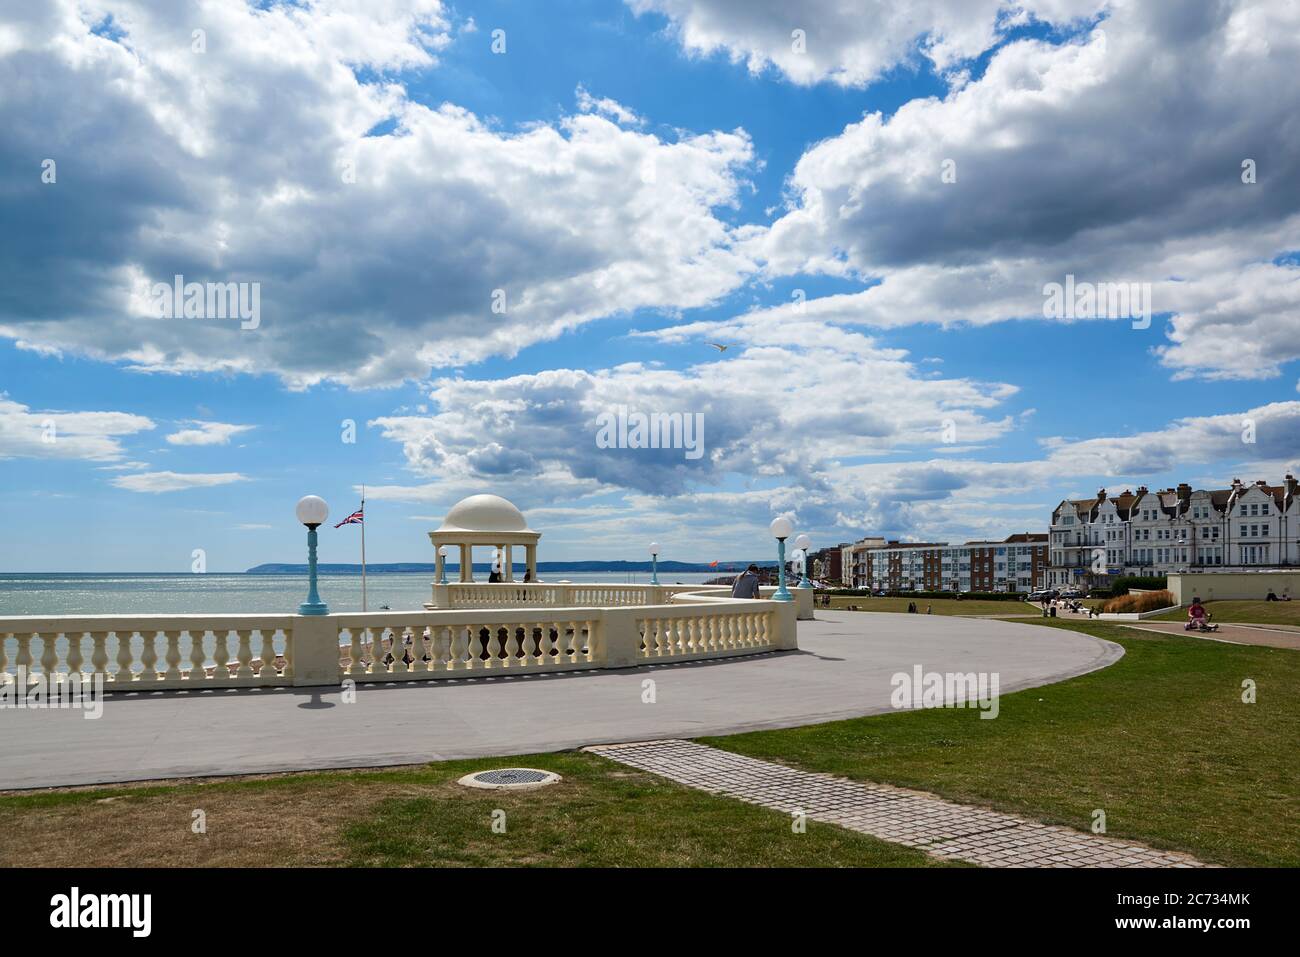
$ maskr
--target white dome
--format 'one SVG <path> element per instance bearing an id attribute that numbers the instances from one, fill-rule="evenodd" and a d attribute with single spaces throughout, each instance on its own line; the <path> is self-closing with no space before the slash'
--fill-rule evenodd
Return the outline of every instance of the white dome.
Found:
<path id="1" fill-rule="evenodd" d="M 492 494 L 477 494 L 461 500 L 450 509 L 438 531 L 528 532 L 527 522 L 519 509 L 506 499 Z"/>

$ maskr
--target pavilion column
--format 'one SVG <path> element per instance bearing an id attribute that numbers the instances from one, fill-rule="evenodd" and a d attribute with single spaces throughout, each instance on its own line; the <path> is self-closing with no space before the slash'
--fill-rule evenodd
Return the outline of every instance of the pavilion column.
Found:
<path id="1" fill-rule="evenodd" d="M 513 567 L 512 552 L 512 547 L 509 543 L 503 546 L 503 581 L 508 582 L 513 582 L 512 565 Z"/>
<path id="2" fill-rule="evenodd" d="M 459 580 L 462 582 L 472 582 L 472 547 L 467 544 L 460 544 L 460 573 Z"/>
<path id="3" fill-rule="evenodd" d="M 526 562 L 530 580 L 535 583 L 538 579 L 536 564 L 536 552 L 537 548 L 536 544 L 529 544 L 525 546 L 526 550 Z"/>
<path id="4" fill-rule="evenodd" d="M 441 547 L 435 547 L 435 553 L 436 557 L 435 564 L 435 583 L 442 582 L 444 575 L 444 559 Z"/>

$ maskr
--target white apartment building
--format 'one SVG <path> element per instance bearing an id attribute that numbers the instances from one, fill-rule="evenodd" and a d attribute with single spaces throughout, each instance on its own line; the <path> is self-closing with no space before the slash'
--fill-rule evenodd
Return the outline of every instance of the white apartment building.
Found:
<path id="1" fill-rule="evenodd" d="M 1144 487 L 1111 496 L 1102 488 L 1094 499 L 1062 501 L 1053 512 L 1050 530 L 1048 587 L 1078 584 L 1100 585 L 1119 575 L 1161 575 L 1177 571 L 1239 570 L 1300 565 L 1300 483 L 1289 473 L 1281 485 L 1271 486 L 1260 480 L 1249 486 L 1236 479 L 1228 489 L 1194 490 L 1187 484 L 1153 493 Z"/>

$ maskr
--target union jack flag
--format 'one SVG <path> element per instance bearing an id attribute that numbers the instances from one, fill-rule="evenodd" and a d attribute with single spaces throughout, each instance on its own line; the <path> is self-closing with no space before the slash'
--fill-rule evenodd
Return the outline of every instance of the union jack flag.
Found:
<path id="1" fill-rule="evenodd" d="M 345 524 L 364 524 L 364 506 L 350 515 L 334 526 L 336 529 Z"/>

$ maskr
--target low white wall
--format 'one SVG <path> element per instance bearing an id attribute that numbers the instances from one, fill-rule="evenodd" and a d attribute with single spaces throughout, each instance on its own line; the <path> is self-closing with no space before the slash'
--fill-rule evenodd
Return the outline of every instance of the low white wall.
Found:
<path id="1" fill-rule="evenodd" d="M 797 648 L 796 602 L 731 599 L 727 593 L 665 595 L 651 585 L 634 596 L 655 600 L 637 604 L 618 603 L 630 597 L 619 585 L 613 607 L 538 605 L 335 614 L 322 616 L 275 615 L 179 616 L 21 616 L 0 618 L 0 683 L 12 683 L 19 674 L 32 684 L 45 675 L 59 681 L 70 673 L 100 677 L 106 691 L 222 688 L 248 686 L 337 686 L 344 680 L 387 681 L 491 674 L 630 667 L 652 662 L 716 658 Z M 507 584 L 469 587 L 512 588 Z M 589 593 L 594 586 L 574 586 Z"/>
<path id="2" fill-rule="evenodd" d="M 1203 601 L 1218 600 L 1264 600 L 1270 588 L 1279 598 L 1287 596 L 1300 601 L 1300 572 L 1260 572 L 1256 573 L 1177 573 L 1168 575 L 1168 587 L 1180 605 L 1189 604 L 1194 596 L 1199 596 Z"/>
<path id="3" fill-rule="evenodd" d="M 690 601 L 692 596 L 725 597 L 730 596 L 730 585 L 670 585 L 570 583 L 462 583 L 432 584 L 432 600 L 425 609 L 504 608 L 549 607 L 558 605 L 616 607 L 626 607 L 676 601 Z M 814 619 L 814 588 L 788 587 L 800 621 Z M 777 586 L 760 586 L 760 597 L 770 600 L 777 590 Z"/>
<path id="4" fill-rule="evenodd" d="M 1098 615 L 1099 619 L 1106 620 L 1134 621 L 1152 617 L 1177 610 L 1179 606 L 1172 606 L 1164 608 L 1156 609 L 1144 612 L 1136 613 L 1102 613 Z"/>

